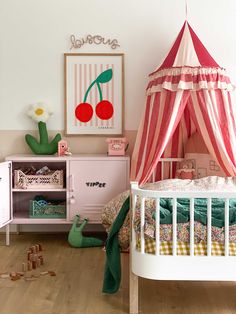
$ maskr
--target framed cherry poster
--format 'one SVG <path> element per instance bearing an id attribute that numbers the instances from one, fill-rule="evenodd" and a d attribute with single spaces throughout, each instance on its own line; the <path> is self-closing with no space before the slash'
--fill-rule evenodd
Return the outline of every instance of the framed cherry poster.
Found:
<path id="1" fill-rule="evenodd" d="M 123 131 L 124 99 L 124 54 L 88 54 L 66 53 L 64 56 L 65 78 L 65 131 L 66 135 L 122 135 Z"/>

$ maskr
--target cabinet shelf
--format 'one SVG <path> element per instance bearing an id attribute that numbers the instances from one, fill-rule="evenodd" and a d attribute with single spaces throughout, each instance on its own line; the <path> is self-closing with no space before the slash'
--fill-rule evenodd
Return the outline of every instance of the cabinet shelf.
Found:
<path id="1" fill-rule="evenodd" d="M 13 187 L 12 192 L 66 192 L 67 190 L 66 188 L 58 189 L 45 189 L 47 188 L 41 189 L 37 189 L 39 188 L 33 189 L 18 189 L 14 188 Z"/>
<path id="2" fill-rule="evenodd" d="M 22 209 L 22 210 L 15 212 L 14 211 L 13 219 L 12 223 L 15 224 L 62 224 L 71 223 L 71 221 L 67 221 L 67 218 L 35 218 L 29 217 L 29 210 L 27 209 Z"/>
<path id="3" fill-rule="evenodd" d="M 12 224 L 47 224 L 71 224 L 72 222 L 65 219 L 52 218 L 50 219 L 34 218 L 34 219 L 27 217 L 14 217 L 12 221 Z"/>

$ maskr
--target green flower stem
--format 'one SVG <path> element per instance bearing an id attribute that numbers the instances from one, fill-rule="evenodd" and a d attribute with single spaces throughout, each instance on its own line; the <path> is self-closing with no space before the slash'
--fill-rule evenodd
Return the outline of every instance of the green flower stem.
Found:
<path id="1" fill-rule="evenodd" d="M 40 144 L 48 144 L 48 136 L 47 127 L 45 122 L 40 121 L 39 123 L 38 121 L 38 125 L 40 140 Z"/>

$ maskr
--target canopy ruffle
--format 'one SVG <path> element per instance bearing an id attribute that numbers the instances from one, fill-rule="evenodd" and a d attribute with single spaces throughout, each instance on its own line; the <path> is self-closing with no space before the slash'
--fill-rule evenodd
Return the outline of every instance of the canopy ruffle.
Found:
<path id="1" fill-rule="evenodd" d="M 236 88 L 231 82 L 230 79 L 227 75 L 225 69 L 221 68 L 186 67 L 177 67 L 175 68 L 164 69 L 154 73 L 150 74 L 150 80 L 147 89 L 147 95 L 151 95 L 153 93 L 159 92 L 164 89 L 172 91 L 185 90 L 195 90 L 195 91 L 203 89 L 211 90 L 212 89 L 219 89 L 223 90 L 232 91 Z"/>

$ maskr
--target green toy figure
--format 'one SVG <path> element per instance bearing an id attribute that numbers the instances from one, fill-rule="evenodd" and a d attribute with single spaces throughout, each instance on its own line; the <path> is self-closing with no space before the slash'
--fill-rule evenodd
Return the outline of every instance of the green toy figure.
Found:
<path id="1" fill-rule="evenodd" d="M 32 118 L 34 121 L 38 122 L 39 136 L 40 137 L 39 141 L 34 137 L 32 135 L 28 134 L 25 135 L 25 139 L 27 143 L 33 152 L 38 155 L 51 155 L 56 153 L 58 149 L 58 143 L 61 139 L 61 135 L 58 133 L 50 143 L 49 141 L 46 122 L 52 113 L 51 111 L 47 109 L 45 105 L 39 103 L 37 104 L 31 105 L 29 111 L 27 112 L 28 116 Z"/>
<path id="2" fill-rule="evenodd" d="M 103 241 L 99 239 L 91 237 L 84 237 L 82 234 L 82 232 L 84 228 L 88 221 L 88 220 L 86 217 L 83 221 L 80 226 L 77 226 L 80 220 L 80 216 L 78 215 L 76 215 L 74 219 L 73 224 L 69 233 L 68 237 L 68 241 L 71 246 L 74 247 L 78 248 L 93 247 L 103 246 Z"/>

